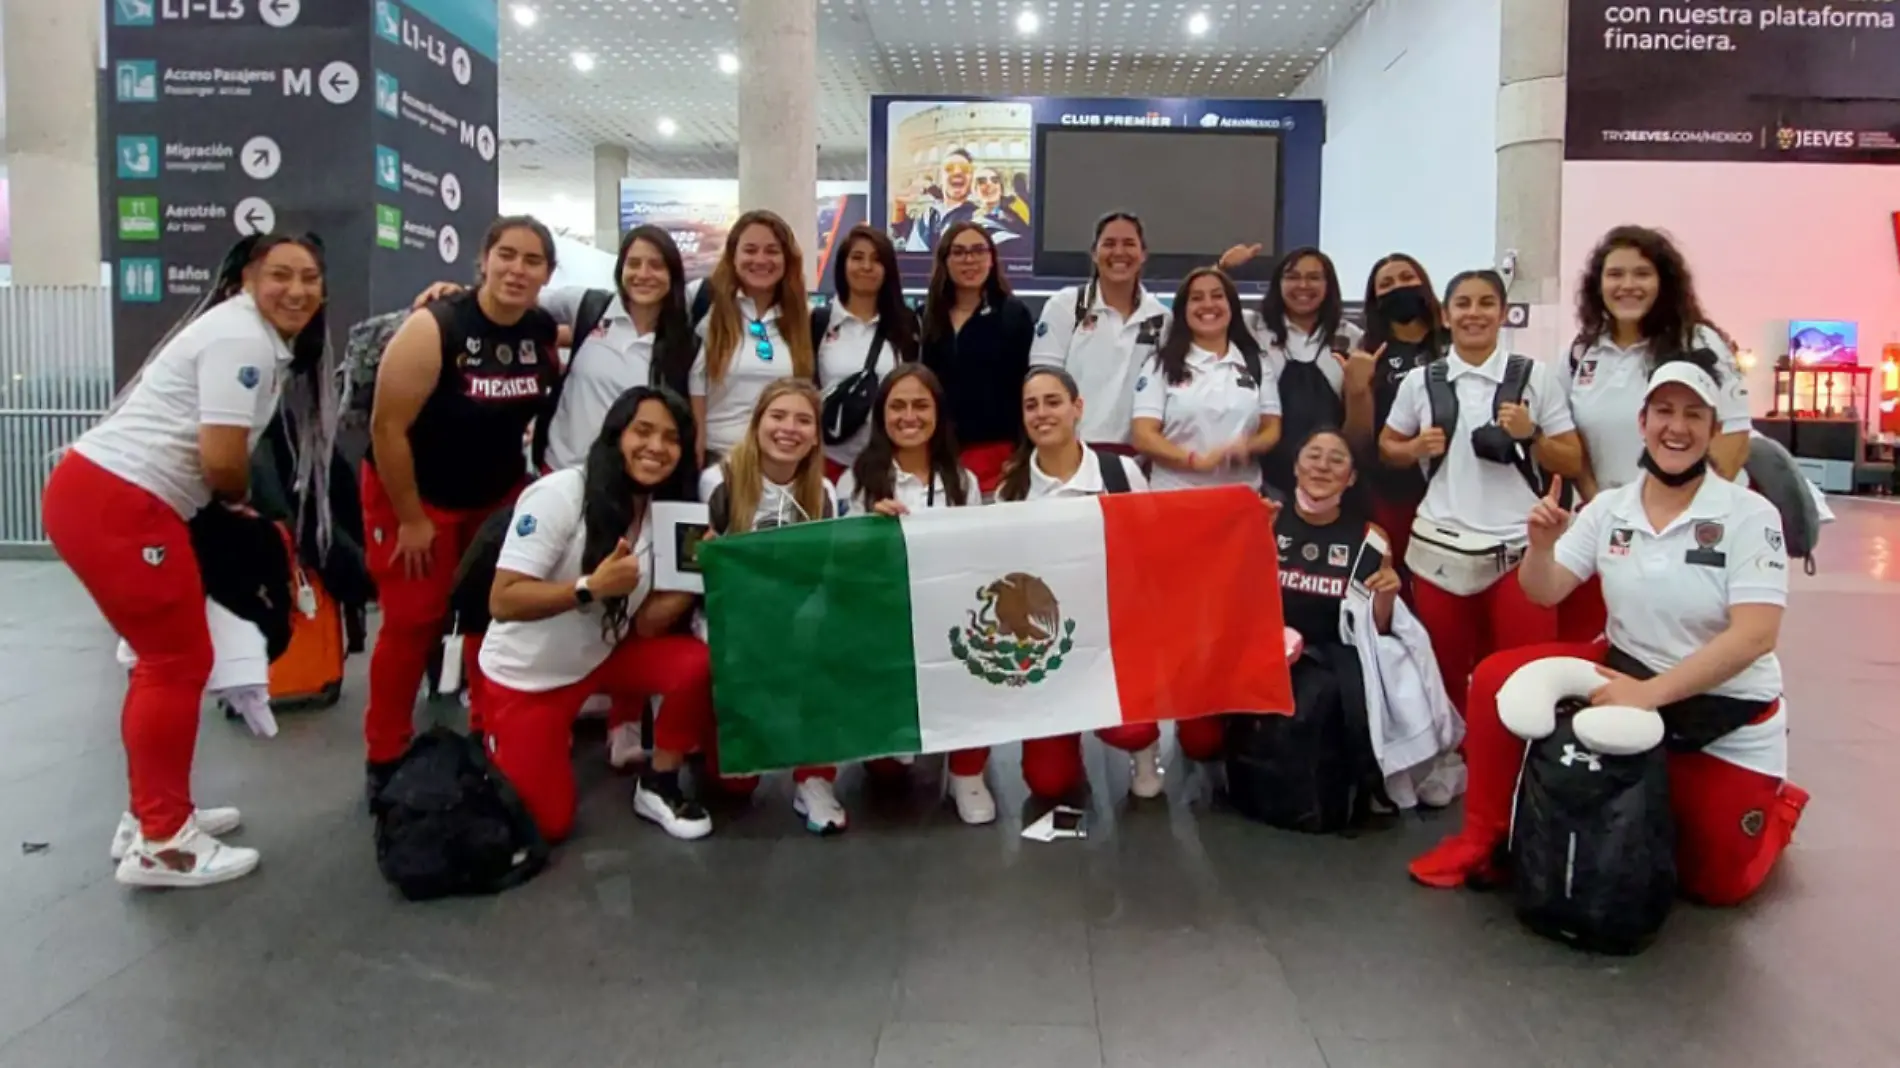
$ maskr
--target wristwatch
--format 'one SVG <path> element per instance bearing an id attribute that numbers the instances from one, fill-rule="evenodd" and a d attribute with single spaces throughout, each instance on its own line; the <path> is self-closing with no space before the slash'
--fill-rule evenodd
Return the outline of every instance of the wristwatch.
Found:
<path id="1" fill-rule="evenodd" d="M 584 608 L 594 603 L 595 597 L 589 586 L 589 578 L 584 576 L 577 580 L 574 586 L 577 607 Z"/>

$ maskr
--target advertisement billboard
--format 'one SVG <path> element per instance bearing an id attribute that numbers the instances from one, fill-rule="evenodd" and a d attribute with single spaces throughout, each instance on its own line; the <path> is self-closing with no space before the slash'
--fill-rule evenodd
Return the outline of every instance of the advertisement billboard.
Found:
<path id="1" fill-rule="evenodd" d="M 967 219 L 986 229 L 998 247 L 999 259 L 1013 283 L 1058 285 L 1073 279 L 1035 275 L 1037 128 L 1046 126 L 1117 129 L 1196 128 L 1213 131 L 1274 133 L 1280 142 L 1279 174 L 1233 175 L 1236 186 L 1264 183 L 1263 197 L 1278 193 L 1283 216 L 1278 237 L 1281 248 L 1318 243 L 1321 164 L 1324 136 L 1324 105 L 1316 101 L 1155 98 L 1007 98 L 985 99 L 881 96 L 871 98 L 871 224 L 886 230 L 898 246 L 907 284 L 927 283 L 932 251 L 945 228 Z M 1274 235 L 1247 233 L 1237 224 L 1232 243 L 1259 242 L 1272 246 Z M 1130 164 L 1158 165 L 1156 160 L 1141 159 Z"/>
<path id="2" fill-rule="evenodd" d="M 1900 5 L 1823 0 L 1570 0 L 1566 157 L 1572 159 L 1705 160 L 1748 162 L 1848 162 L 1900 164 Z"/>
<path id="3" fill-rule="evenodd" d="M 680 249 L 687 278 L 696 279 L 710 275 L 720 256 L 731 225 L 740 213 L 738 182 L 724 179 L 623 179 L 620 185 L 620 233 L 648 223 L 666 229 Z M 838 236 L 866 220 L 865 182 L 820 182 L 817 191 L 817 247 L 805 253 L 815 292 L 829 292 L 830 253 Z"/>

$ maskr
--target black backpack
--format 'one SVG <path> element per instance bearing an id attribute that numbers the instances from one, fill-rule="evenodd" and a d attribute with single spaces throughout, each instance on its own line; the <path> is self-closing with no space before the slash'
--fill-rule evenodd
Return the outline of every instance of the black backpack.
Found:
<path id="1" fill-rule="evenodd" d="M 1549 737 L 1528 744 L 1512 821 L 1510 852 L 1516 912 L 1525 925 L 1540 934 L 1590 952 L 1627 955 L 1645 948 L 1664 925 L 1676 895 L 1675 828 L 1670 802 L 1666 751 L 1662 746 L 1632 757 L 1596 754 L 1577 741 L 1570 717 L 1584 702 L 1571 700 L 1559 703 L 1557 728 Z"/>
<path id="2" fill-rule="evenodd" d="M 1348 830 L 1368 812 L 1373 789 L 1366 776 L 1374 769 L 1363 694 L 1363 678 L 1356 652 L 1346 645 L 1311 646 L 1292 667 L 1293 714 L 1235 714 L 1227 717 L 1225 739 L 1228 802 L 1241 814 L 1274 827 L 1310 834 L 1328 834 Z"/>
<path id="3" fill-rule="evenodd" d="M 1449 379 L 1448 358 L 1438 358 L 1426 366 L 1426 385 L 1432 426 L 1439 428 L 1449 437 L 1454 431 L 1459 413 L 1459 404 L 1455 388 Z M 1503 379 L 1495 390 L 1489 420 L 1484 426 L 1493 425 L 1498 408 L 1505 403 L 1522 403 L 1534 365 L 1531 358 L 1512 353 L 1508 358 Z M 1513 442 L 1510 447 L 1512 462 L 1534 493 L 1540 496 L 1547 491 L 1546 482 L 1532 455 L 1532 448 L 1529 442 Z M 1438 461 L 1428 461 L 1426 480 L 1431 480 L 1444 465 L 1441 457 Z"/>
<path id="4" fill-rule="evenodd" d="M 475 740 L 439 726 L 415 738 L 387 783 L 371 801 L 376 820 L 376 848 L 379 871 L 408 900 L 426 900 L 450 896 L 494 894 L 528 881 L 546 865 L 550 851 L 518 795 Z"/>
<path id="5" fill-rule="evenodd" d="M 821 425 L 824 443 L 832 445 L 842 444 L 857 434 L 870 419 L 881 380 L 876 369 L 877 361 L 886 343 L 885 325 L 881 319 L 876 327 L 862 368 L 841 380 L 822 400 Z M 811 321 L 815 373 L 818 369 L 816 361 L 829 327 L 832 308 L 828 305 L 813 311 Z"/>

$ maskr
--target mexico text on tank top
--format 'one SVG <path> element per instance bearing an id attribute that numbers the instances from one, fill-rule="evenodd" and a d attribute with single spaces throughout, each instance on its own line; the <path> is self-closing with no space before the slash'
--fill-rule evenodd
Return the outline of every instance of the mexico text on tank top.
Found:
<path id="1" fill-rule="evenodd" d="M 449 509 L 481 509 L 495 505 L 523 480 L 526 471 L 523 436 L 530 422 L 543 410 L 545 397 L 558 376 L 555 321 L 545 310 L 531 309 L 518 322 L 505 326 L 493 322 L 481 310 L 474 290 L 429 305 L 442 333 L 442 365 L 437 384 L 409 431 L 419 492 L 424 502 Z"/>
<path id="2" fill-rule="evenodd" d="M 1402 381 L 1413 369 L 1426 366 L 1434 355 L 1427 344 L 1391 339 L 1373 372 L 1374 421 L 1373 428 L 1375 439 L 1385 426 Z M 1413 506 L 1423 499 L 1426 487 L 1424 476 L 1416 466 L 1400 469 L 1389 468 L 1375 456 L 1359 458 L 1360 475 L 1367 483 L 1367 488 L 1381 501 Z"/>
<path id="3" fill-rule="evenodd" d="M 1280 510 L 1275 526 L 1278 548 L 1284 622 L 1301 634 L 1308 644 L 1339 642 L 1339 615 L 1354 561 L 1363 542 L 1366 520 L 1350 508 L 1344 508 L 1332 523 L 1319 527 L 1306 522 L 1291 505 Z"/>
<path id="4" fill-rule="evenodd" d="M 1316 362 L 1287 358 L 1279 372 L 1278 389 L 1281 411 L 1281 437 L 1275 447 L 1263 460 L 1263 471 L 1267 484 L 1289 495 L 1294 491 L 1293 471 L 1299 448 L 1309 434 L 1323 427 L 1337 428 L 1343 425 L 1343 405 L 1340 395 Z M 1319 359 L 1332 360 L 1336 358 L 1329 353 L 1320 354 Z"/>

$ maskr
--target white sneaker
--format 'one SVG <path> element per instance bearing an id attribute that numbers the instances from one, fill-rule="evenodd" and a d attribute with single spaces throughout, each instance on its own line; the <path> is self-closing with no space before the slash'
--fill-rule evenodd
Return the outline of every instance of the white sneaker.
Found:
<path id="1" fill-rule="evenodd" d="M 240 811 L 234 807 L 198 808 L 195 813 L 196 824 L 203 833 L 217 837 L 233 832 L 241 825 Z M 112 860 L 116 862 L 123 859 L 139 835 L 140 826 L 135 816 L 129 811 L 122 814 L 111 845 L 110 854 Z"/>
<path id="2" fill-rule="evenodd" d="M 813 777 L 798 783 L 793 802 L 794 811 L 804 818 L 807 830 L 815 834 L 824 835 L 839 833 L 846 829 L 848 822 L 847 814 L 835 796 L 833 783 L 825 778 Z"/>
<path id="3" fill-rule="evenodd" d="M 261 857 L 256 850 L 225 845 L 201 829 L 195 819 L 188 819 L 176 834 L 167 842 L 150 842 L 141 834 L 135 839 L 117 868 L 116 880 L 124 885 L 149 887 L 192 888 L 214 885 L 236 879 L 255 871 Z"/>
<path id="4" fill-rule="evenodd" d="M 634 796 L 634 808 L 636 815 L 655 823 L 671 836 L 683 840 L 696 840 L 707 836 L 712 830 L 712 822 L 707 812 L 695 802 L 681 798 L 670 799 L 658 790 L 649 790 L 644 779 L 636 785 Z"/>
<path id="5" fill-rule="evenodd" d="M 1162 771 L 1158 765 L 1158 742 L 1131 755 L 1131 792 L 1136 798 L 1149 799 L 1160 796 L 1163 791 Z"/>
<path id="6" fill-rule="evenodd" d="M 952 774 L 950 778 L 949 790 L 960 818 L 965 824 L 976 825 L 989 824 L 995 820 L 996 814 L 994 799 L 982 774 L 968 776 Z"/>
<path id="7" fill-rule="evenodd" d="M 631 722 L 616 726 L 609 731 L 609 765 L 617 770 L 646 763 L 648 754 L 643 745 L 641 723 Z"/>

